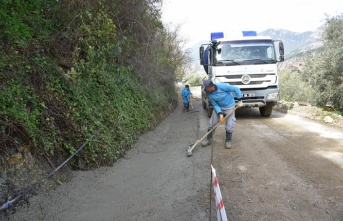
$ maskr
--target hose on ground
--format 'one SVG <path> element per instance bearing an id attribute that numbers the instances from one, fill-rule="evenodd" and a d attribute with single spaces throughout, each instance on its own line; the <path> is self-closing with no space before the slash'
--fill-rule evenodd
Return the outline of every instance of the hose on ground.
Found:
<path id="1" fill-rule="evenodd" d="M 56 168 L 49 174 L 41 180 L 36 183 L 29 188 L 23 191 L 19 194 L 13 199 L 5 203 L 1 206 L 0 211 L 4 210 L 11 206 L 16 201 L 26 194 L 30 192 L 34 189 L 51 176 L 56 172 L 63 166 L 72 158 L 79 152 L 81 151 L 86 144 L 92 140 L 94 136 L 99 132 L 97 131 L 81 146 L 80 146 L 78 150 L 74 153 L 59 166 Z"/>

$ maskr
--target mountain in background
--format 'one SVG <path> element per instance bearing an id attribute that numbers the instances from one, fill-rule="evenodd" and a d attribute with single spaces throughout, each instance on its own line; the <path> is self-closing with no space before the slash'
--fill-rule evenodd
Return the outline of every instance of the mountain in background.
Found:
<path id="1" fill-rule="evenodd" d="M 258 33 L 258 35 L 263 36 L 268 36 L 276 40 L 282 40 L 284 44 L 285 50 L 285 55 L 287 56 L 291 54 L 294 54 L 294 50 L 295 51 L 313 44 L 317 46 L 317 43 L 321 41 L 321 34 L 323 29 L 322 27 L 315 30 L 317 31 L 312 32 L 308 31 L 309 32 L 298 33 L 289 31 L 282 29 L 269 29 L 264 31 L 260 33 Z"/>
<path id="2" fill-rule="evenodd" d="M 285 65 L 287 68 L 287 63 L 297 62 L 301 62 L 306 55 L 316 53 L 323 44 L 321 39 L 322 33 L 324 29 L 324 25 L 313 31 L 314 32 L 309 31 L 301 33 L 294 32 L 282 29 L 268 29 L 262 32 L 258 33 L 259 36 L 268 36 L 276 40 L 282 40 L 284 44 L 285 52 Z M 190 48 L 191 54 L 192 64 L 199 65 L 199 49 L 200 45 L 204 43 L 208 43 L 210 41 L 201 41 L 195 44 Z"/>

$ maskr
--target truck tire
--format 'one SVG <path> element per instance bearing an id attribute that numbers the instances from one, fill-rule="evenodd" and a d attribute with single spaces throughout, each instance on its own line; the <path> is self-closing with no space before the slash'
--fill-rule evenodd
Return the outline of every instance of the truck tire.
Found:
<path id="1" fill-rule="evenodd" d="M 262 107 L 259 107 L 260 115 L 263 117 L 270 117 L 272 112 L 273 104 L 271 103 L 267 103 L 266 106 Z"/>
<path id="2" fill-rule="evenodd" d="M 207 107 L 207 103 L 205 97 L 206 99 L 206 93 L 205 95 L 202 88 L 201 94 L 202 104 L 203 109 L 205 109 L 206 111 Z"/>
<path id="3" fill-rule="evenodd" d="M 206 101 L 205 103 L 203 99 L 202 101 L 202 105 L 203 109 L 206 109 Z"/>
<path id="4" fill-rule="evenodd" d="M 207 107 L 207 116 L 210 118 L 212 116 L 213 108 L 209 107 Z"/>

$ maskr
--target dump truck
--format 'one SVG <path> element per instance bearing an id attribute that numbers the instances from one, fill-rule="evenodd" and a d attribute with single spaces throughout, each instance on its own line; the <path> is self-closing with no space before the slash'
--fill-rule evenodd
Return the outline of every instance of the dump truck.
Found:
<path id="1" fill-rule="evenodd" d="M 203 44 L 199 48 L 200 63 L 204 68 L 207 75 L 206 79 L 212 80 L 213 83 L 217 83 L 222 82 L 234 85 L 240 88 L 243 96 L 243 107 L 253 108 L 258 106 L 261 117 L 270 117 L 274 106 L 275 106 L 280 98 L 279 78 L 278 73 L 281 64 L 284 60 L 284 46 L 282 40 L 274 40 L 270 37 L 266 36 L 258 36 L 256 31 L 243 31 L 238 35 L 232 35 L 224 36 L 224 32 L 215 32 L 211 33 L 211 39 L 209 43 Z M 202 93 L 202 106 L 207 112 L 208 117 L 212 115 L 213 107 L 209 101 L 202 85 L 201 89 Z M 234 93 L 235 100 L 238 101 Z"/>

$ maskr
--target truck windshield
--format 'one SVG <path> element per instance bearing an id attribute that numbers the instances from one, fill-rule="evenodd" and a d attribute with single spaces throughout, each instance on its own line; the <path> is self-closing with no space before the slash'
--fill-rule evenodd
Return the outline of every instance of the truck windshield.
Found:
<path id="1" fill-rule="evenodd" d="M 276 59 L 273 42 L 270 40 L 246 40 L 242 41 L 234 41 L 220 42 L 217 48 L 215 56 L 215 60 L 218 66 L 223 64 L 227 65 L 248 64 L 258 64 L 275 63 Z"/>

